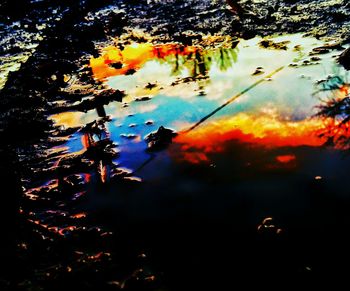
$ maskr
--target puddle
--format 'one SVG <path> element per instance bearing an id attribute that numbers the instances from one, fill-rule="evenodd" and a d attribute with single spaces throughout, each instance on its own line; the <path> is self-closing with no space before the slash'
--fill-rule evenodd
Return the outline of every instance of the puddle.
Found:
<path id="1" fill-rule="evenodd" d="M 180 133 L 189 128 L 233 97 L 235 100 L 217 112 L 192 132 L 179 136 L 175 141 L 182 145 L 182 149 L 191 148 L 191 154 L 183 152 L 191 162 L 198 160 L 189 156 L 194 155 L 203 160 L 208 161 L 203 150 L 213 144 L 220 148 L 220 144 L 229 140 L 238 140 L 243 143 L 256 144 L 271 148 L 290 146 L 320 146 L 324 141 L 317 136 L 317 132 L 323 125 L 323 121 L 314 117 L 321 98 L 330 93 L 326 90 L 317 92 L 316 82 L 330 75 L 341 76 L 346 81 L 348 77 L 346 72 L 336 65 L 334 58 L 336 51 L 311 59 L 310 51 L 325 44 L 312 38 L 305 38 L 298 34 L 274 38 L 274 43 L 282 43 L 281 49 L 263 48 L 260 38 L 240 42 L 233 48 L 221 48 L 203 49 L 199 47 L 187 47 L 176 44 L 157 45 L 147 44 L 130 44 L 121 49 L 114 47 L 103 49 L 100 57 L 91 59 L 91 65 L 95 78 L 104 82 L 114 89 L 122 90 L 127 94 L 122 103 L 114 102 L 104 108 L 106 114 L 111 117 L 111 121 L 106 124 L 111 140 L 117 143 L 121 154 L 117 161 L 121 166 L 134 170 L 151 156 L 144 150 L 148 147 L 143 137 L 162 126 L 169 127 Z M 86 124 L 98 118 L 98 112 L 90 111 L 86 113 L 76 112 L 66 112 L 50 117 L 58 124 L 70 127 Z M 78 133 L 67 143 L 67 147 L 73 152 L 84 148 Z M 346 95 L 346 84 L 342 90 L 333 90 L 331 94 Z M 281 69 L 272 76 L 266 77 L 277 69 Z M 256 83 L 255 87 L 249 88 Z"/>
<path id="2" fill-rule="evenodd" d="M 326 183 L 325 189 L 335 189 L 338 196 L 346 195 L 345 190 L 338 187 L 341 180 L 346 178 L 348 159 L 337 148 L 323 146 L 327 139 L 319 135 L 327 126 L 327 118 L 314 116 L 327 98 L 343 99 L 348 94 L 349 74 L 336 64 L 337 50 L 332 50 L 315 56 L 314 52 L 325 43 L 296 34 L 272 38 L 272 46 L 265 48 L 260 38 L 240 42 L 232 47 L 204 49 L 199 47 L 185 47 L 178 44 L 155 45 L 149 44 L 131 44 L 121 49 L 109 47 L 101 51 L 101 57 L 90 59 L 94 77 L 114 89 L 124 91 L 126 95 L 121 102 L 112 102 L 85 113 L 76 111 L 62 113 L 51 116 L 55 123 L 66 127 L 85 126 L 83 130 L 73 134 L 63 148 L 70 154 L 86 152 L 95 163 L 89 176 L 90 197 L 83 211 L 112 208 L 123 213 L 124 219 L 143 224 L 150 220 L 157 225 L 164 219 L 177 219 L 184 209 L 201 220 L 210 218 L 221 219 L 222 215 L 235 216 L 229 209 L 242 202 L 242 194 L 254 213 L 245 223 L 249 224 L 255 219 L 270 215 L 281 215 L 289 218 L 308 213 L 310 196 L 318 186 L 314 183 Z M 178 134 L 167 149 L 159 151 L 149 151 L 145 138 L 162 126 L 173 129 Z M 90 149 L 92 144 L 98 144 L 101 137 L 111 148 L 116 144 L 117 155 L 105 156 Z M 94 183 L 108 184 L 121 173 L 123 180 L 139 184 L 131 188 L 118 182 L 102 188 Z M 128 193 L 128 198 L 117 197 L 117 193 Z"/>
<path id="3" fill-rule="evenodd" d="M 212 285 L 216 291 L 243 282 L 247 276 L 257 278 L 262 285 L 299 278 L 323 278 L 323 274 L 347 270 L 347 243 L 344 230 L 348 228 L 350 199 L 348 188 L 344 185 L 350 169 L 349 156 L 345 154 L 349 148 L 349 73 L 337 64 L 337 55 L 346 48 L 330 41 L 332 34 L 340 41 L 346 39 L 347 29 L 340 31 L 346 15 L 344 8 L 338 13 L 339 4 L 307 14 L 319 3 L 277 5 L 263 1 L 245 3 L 247 15 L 232 15 L 223 1 L 179 1 L 164 5 L 158 1 L 104 1 L 80 1 L 69 8 L 60 5 L 43 13 L 34 12 L 6 31 L 6 47 L 0 61 L 0 91 L 13 97 L 3 103 L 9 108 L 9 130 L 20 128 L 20 135 L 13 151 L 18 157 L 18 175 L 23 191 L 20 212 L 22 224 L 18 232 L 18 268 L 16 287 L 29 289 L 64 286 L 82 286 L 86 289 L 165 290 L 199 290 Z M 308 35 L 318 35 L 323 41 L 298 34 L 241 40 L 234 36 L 265 35 L 272 31 L 304 31 L 314 26 L 317 16 L 320 22 Z M 43 8 L 48 1 L 30 1 Z M 20 37 L 29 32 L 27 42 Z M 25 116 L 15 116 L 22 108 Z M 55 126 L 46 121 L 47 113 Z"/>
<path id="4" fill-rule="evenodd" d="M 313 229 L 317 223 L 329 223 L 330 216 L 337 220 L 339 200 L 350 202 L 347 190 L 341 186 L 349 171 L 349 159 L 339 147 L 324 147 L 328 137 L 322 134 L 332 122 L 337 123 L 336 118 L 316 115 L 326 100 L 345 100 L 349 89 L 349 74 L 336 63 L 337 50 L 315 54 L 325 43 L 312 38 L 305 38 L 298 34 L 271 38 L 270 42 L 262 42 L 261 38 L 240 41 L 234 45 L 207 49 L 193 46 L 188 47 L 177 44 L 130 44 L 121 48 L 109 47 L 101 50 L 101 56 L 92 58 L 90 63 L 95 79 L 107 85 L 120 95 L 120 90 L 126 94 L 121 101 L 95 102 L 96 108 L 91 110 L 62 112 L 50 116 L 54 123 L 67 129 L 76 128 L 67 141 L 51 152 L 61 155 L 60 159 L 44 174 L 55 182 L 27 191 L 27 197 L 34 201 L 40 198 L 41 203 L 49 203 L 50 193 L 64 189 L 71 202 L 59 201 L 59 208 L 74 205 L 74 216 L 63 216 L 64 226 L 51 225 L 51 213 L 36 214 L 43 227 L 54 230 L 59 236 L 68 236 L 75 232 L 74 221 L 91 219 L 95 224 L 106 226 L 123 238 L 123 242 L 140 249 L 149 248 L 161 266 L 171 269 L 173 265 L 181 271 L 185 260 L 196 257 L 205 259 L 197 246 L 202 244 L 209 261 L 202 265 L 195 262 L 189 265 L 198 270 L 197 275 L 208 272 L 231 251 L 230 242 L 236 245 L 251 243 L 252 234 L 282 235 L 290 229 L 302 229 L 305 225 Z M 156 143 L 153 133 L 162 133 L 164 139 L 156 150 L 150 150 L 147 140 Z M 240 242 L 232 241 L 231 233 L 240 233 Z M 208 232 L 219 237 L 207 241 Z M 94 96 L 85 95 L 82 102 L 89 100 Z M 97 97 L 107 97 L 99 92 Z M 188 243 L 192 246 L 190 255 Z M 55 173 L 59 176 L 56 184 Z M 324 216 L 325 207 L 328 215 Z"/>

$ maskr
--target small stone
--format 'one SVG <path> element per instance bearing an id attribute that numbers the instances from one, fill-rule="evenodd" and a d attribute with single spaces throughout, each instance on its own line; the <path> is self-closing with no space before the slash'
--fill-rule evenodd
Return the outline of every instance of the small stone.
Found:
<path id="1" fill-rule="evenodd" d="M 144 97 L 139 97 L 135 99 L 136 102 L 147 101 L 151 100 L 151 97 L 147 96 L 142 96 Z"/>
<path id="2" fill-rule="evenodd" d="M 167 147 L 168 145 L 172 143 L 172 139 L 178 134 L 173 131 L 173 130 L 160 126 L 158 130 L 155 132 L 151 133 L 145 137 L 145 139 L 148 144 L 148 149 L 149 151 L 153 151 L 160 150 Z"/>
<path id="3" fill-rule="evenodd" d="M 155 83 L 148 83 L 145 87 L 145 89 L 147 89 L 151 90 L 156 87 L 157 87 L 157 84 Z"/>
<path id="4" fill-rule="evenodd" d="M 311 57 L 311 61 L 316 62 L 321 60 L 321 58 L 316 56 L 312 56 L 314 57 Z"/>
<path id="5" fill-rule="evenodd" d="M 254 76 L 260 75 L 265 73 L 264 72 L 264 71 L 262 67 L 257 67 L 254 73 L 251 74 Z"/>
<path id="6" fill-rule="evenodd" d="M 258 225 L 257 229 L 260 234 L 269 235 L 273 234 L 274 235 L 278 234 L 278 235 L 282 233 L 282 229 L 277 227 L 275 225 L 272 217 L 265 217 L 260 225 Z"/>

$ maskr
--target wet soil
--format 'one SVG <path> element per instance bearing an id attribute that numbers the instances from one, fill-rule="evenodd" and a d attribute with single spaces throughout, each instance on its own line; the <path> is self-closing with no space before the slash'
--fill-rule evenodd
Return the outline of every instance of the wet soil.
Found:
<path id="1" fill-rule="evenodd" d="M 191 43 L 201 38 L 201 33 L 208 34 L 236 35 L 245 38 L 249 38 L 259 35 L 270 35 L 276 33 L 287 33 L 304 32 L 321 38 L 323 37 L 336 36 L 340 41 L 349 42 L 349 17 L 350 9 L 347 1 L 339 0 L 292 1 L 288 0 L 282 1 L 237 1 L 243 12 L 236 11 L 226 4 L 230 1 L 219 0 L 215 1 L 179 1 L 146 1 L 151 4 L 141 4 L 134 6 L 128 6 L 128 12 L 135 16 L 130 19 L 133 26 L 139 27 L 162 39 L 169 40 L 178 40 Z"/>
<path id="2" fill-rule="evenodd" d="M 348 1 L 240 1 L 242 10 L 232 12 L 225 1 L 30 1 L 23 0 L 14 7 L 13 1 L 2 1 L 1 14 L 0 150 L 4 208 L 0 215 L 3 234 L 0 286 L 4 290 L 60 290 L 67 287 L 88 290 L 187 290 L 200 289 L 206 286 L 234 286 L 256 277 L 263 286 L 275 287 L 281 279 L 298 283 L 305 279 L 320 286 L 325 274 L 341 281 L 348 270 L 346 262 L 348 258 L 346 232 L 349 222 L 347 193 L 335 186 L 348 177 L 339 173 L 340 178 L 329 183 L 310 170 L 311 179 L 306 179 L 301 172 L 289 173 L 296 157 L 321 157 L 303 144 L 293 155 L 289 150 L 259 148 L 253 153 L 257 162 L 275 155 L 285 166 L 281 172 L 270 168 L 268 172 L 258 167 L 253 169 L 259 179 L 250 172 L 239 174 L 241 168 L 247 167 L 247 161 L 241 157 L 253 155 L 250 151 L 238 144 L 223 144 L 231 156 L 224 162 L 219 154 L 209 151 L 205 157 L 189 139 L 176 143 L 169 153 L 179 160 L 205 161 L 199 167 L 183 162 L 168 166 L 166 154 L 161 151 L 155 163 L 153 153 L 133 155 L 127 169 L 123 165 L 123 155 L 141 136 L 134 129 L 141 128 L 137 118 L 128 124 L 129 131 L 118 132 L 118 147 L 115 136 L 110 131 L 108 105 L 114 103 L 120 112 L 131 105 L 125 93 L 93 75 L 90 58 L 99 59 L 104 48 L 112 45 L 121 50 L 133 43 L 158 45 L 174 42 L 199 49 L 218 48 L 221 54 L 235 48 L 241 40 L 266 35 L 301 32 L 326 42 L 315 47 L 307 62 L 291 62 L 291 68 L 315 65 L 325 53 L 341 55 L 350 39 L 349 21 L 350 7 Z M 195 95 L 206 97 L 204 85 L 208 77 L 199 65 L 198 74 L 175 79 L 173 87 L 199 82 Z M 156 116 L 146 116 L 141 132 L 153 133 L 160 148 L 167 147 L 174 136 L 163 138 L 156 135 L 161 125 Z M 276 197 L 270 200 L 278 206 L 272 210 L 254 195 L 273 195 L 284 192 L 286 200 L 297 204 L 289 208 Z M 291 50 L 288 44 L 268 38 L 260 41 L 260 46 L 277 51 Z M 52 116 L 73 112 L 80 114 L 77 122 L 63 126 Z M 334 86 L 336 90 L 349 83 L 345 76 L 340 82 L 325 76 L 320 90 Z M 267 68 L 256 62 L 251 69 L 249 78 L 262 77 Z M 156 96 L 141 94 L 135 98 L 139 105 L 149 102 Z M 148 91 L 161 87 L 153 79 L 143 85 Z M 97 109 L 92 118 L 81 121 L 80 116 L 93 110 Z M 127 69 L 126 76 L 137 76 L 139 67 Z M 177 156 L 183 145 L 189 148 L 187 157 Z M 308 209 L 301 216 L 284 214 L 298 211 L 298 207 Z M 147 175 L 160 170 L 163 174 L 147 181 Z M 327 168 L 333 153 L 327 153 L 327 158 L 320 167 Z M 213 203 L 210 193 L 220 192 L 220 199 Z M 107 195 L 117 192 L 120 196 L 116 202 Z M 235 187 L 227 173 L 236 173 Z M 341 173 L 345 172 L 349 164 L 340 162 Z M 112 69 L 122 70 L 120 63 L 114 61 Z M 346 69 L 346 52 L 339 59 Z M 335 191 L 342 193 L 332 200 L 328 197 Z M 228 192 L 241 194 L 227 200 Z M 159 199 L 158 193 L 168 193 L 167 198 Z M 260 203 L 269 210 L 264 212 L 255 203 Z M 210 204 L 215 213 L 206 216 Z M 235 54 L 230 53 L 228 59 L 234 62 Z M 208 156 L 218 163 L 207 163 Z M 131 110 L 125 118 L 134 118 Z M 341 160 L 340 154 L 335 153 L 335 160 Z M 278 218 L 269 219 L 270 211 Z M 166 174 L 176 174 L 176 181 Z M 227 162 L 232 166 L 231 171 L 226 168 Z M 141 204 L 150 206 L 147 211 Z M 203 199 L 196 197 L 201 192 Z M 147 182 L 140 182 L 142 176 Z"/>

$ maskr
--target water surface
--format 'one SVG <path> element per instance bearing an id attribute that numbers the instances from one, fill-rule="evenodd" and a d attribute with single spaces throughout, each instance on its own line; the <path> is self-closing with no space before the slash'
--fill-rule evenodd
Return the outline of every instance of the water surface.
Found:
<path id="1" fill-rule="evenodd" d="M 89 198 L 81 207 L 95 216 L 96 220 L 116 230 L 131 244 L 147 249 L 153 254 L 161 269 L 167 271 L 180 286 L 192 272 L 192 281 L 196 282 L 206 274 L 229 274 L 228 264 L 234 270 L 241 272 L 263 268 L 264 262 L 255 260 L 266 256 L 256 238 L 258 227 L 266 217 L 272 217 L 280 230 L 276 234 L 285 233 L 289 240 L 285 250 L 288 254 L 282 263 L 276 251 L 271 255 L 275 270 L 309 270 L 310 266 L 319 266 L 317 256 L 312 250 L 315 243 L 330 230 L 345 224 L 347 213 L 344 208 L 350 203 L 348 187 L 343 187 L 350 169 L 348 157 L 340 148 L 323 146 L 326 140 L 319 135 L 329 122 L 315 115 L 319 106 L 328 98 L 342 99 L 348 94 L 349 74 L 336 63 L 335 57 L 339 52 L 332 50 L 323 54 L 314 54 L 316 48 L 325 44 L 313 38 L 305 38 L 298 34 L 270 38 L 275 42 L 284 44 L 280 49 L 262 48 L 261 39 L 243 40 L 232 47 L 220 47 L 205 49 L 198 47 L 185 47 L 178 44 L 131 44 L 123 48 L 109 47 L 102 50 L 100 57 L 92 59 L 90 64 L 96 79 L 127 94 L 121 102 L 113 102 L 103 108 L 110 119 L 105 125 L 109 138 L 118 145 L 119 156 L 113 160 L 114 164 L 129 171 L 135 184 L 113 183 L 104 185 L 88 184 Z M 100 109 L 86 112 L 67 112 L 50 116 L 56 124 L 68 127 L 84 125 L 104 116 Z M 146 136 L 161 126 L 175 130 L 179 134 L 167 149 L 154 152 L 147 151 Z M 85 149 L 83 133 L 78 132 L 64 146 L 71 154 Z M 230 99 L 234 100 L 194 128 L 196 123 L 210 114 Z M 179 270 L 183 270 L 183 278 L 178 278 Z"/>

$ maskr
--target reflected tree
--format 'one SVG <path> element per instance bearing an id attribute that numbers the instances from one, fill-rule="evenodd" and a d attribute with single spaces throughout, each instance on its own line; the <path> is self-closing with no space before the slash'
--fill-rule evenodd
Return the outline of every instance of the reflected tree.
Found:
<path id="1" fill-rule="evenodd" d="M 213 52 L 213 56 L 212 56 L 214 60 L 218 65 L 219 69 L 222 71 L 226 71 L 233 66 L 233 64 L 237 62 L 237 56 L 238 50 L 236 47 L 235 49 L 219 48 L 218 50 Z"/>
<path id="2" fill-rule="evenodd" d="M 216 49 L 204 50 L 200 48 L 194 47 L 192 52 L 186 53 L 183 46 L 179 46 L 174 50 L 174 54 L 169 54 L 164 57 L 158 57 L 158 62 L 162 63 L 166 63 L 172 66 L 172 76 L 180 76 L 184 69 L 187 69 L 190 74 L 191 78 L 203 77 L 207 77 L 208 73 L 214 63 L 221 71 L 225 71 L 232 67 L 237 61 L 238 49 L 237 47 L 232 48 L 228 48 L 222 47 Z"/>
<path id="3" fill-rule="evenodd" d="M 237 46 L 238 42 L 234 42 L 230 47 L 221 47 L 213 49 L 204 49 L 200 47 L 192 46 L 186 46 L 179 44 L 156 47 L 156 61 L 162 64 L 167 64 L 171 66 L 171 75 L 179 78 L 170 85 L 174 86 L 181 83 L 196 82 L 198 83 L 199 96 L 203 96 L 206 94 L 204 90 L 209 81 L 209 72 L 212 67 L 215 66 L 222 71 L 226 71 L 230 68 L 237 62 L 238 50 Z M 183 73 L 190 75 L 184 77 Z"/>
<path id="4" fill-rule="evenodd" d="M 90 123 L 86 124 L 82 131 L 83 135 L 82 137 L 85 150 L 85 156 L 90 159 L 94 163 L 95 173 L 98 178 L 99 182 L 106 183 L 110 179 L 111 173 L 111 169 L 113 165 L 113 159 L 119 154 L 115 150 L 115 145 L 110 138 L 110 134 L 106 126 L 106 122 L 110 122 L 110 118 L 106 115 L 105 110 L 103 106 L 95 107 L 100 118 Z"/>
<path id="5" fill-rule="evenodd" d="M 318 135 L 326 140 L 326 145 L 344 149 L 350 149 L 350 96 L 349 91 L 350 85 L 346 77 L 337 75 L 328 77 L 326 80 L 319 81 L 317 85 L 318 89 L 314 95 L 323 96 L 326 94 L 326 98 L 320 96 L 321 104 L 318 108 L 317 116 L 323 118 L 325 126 L 320 131 Z"/>

